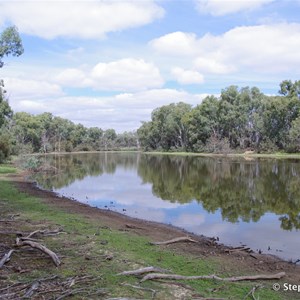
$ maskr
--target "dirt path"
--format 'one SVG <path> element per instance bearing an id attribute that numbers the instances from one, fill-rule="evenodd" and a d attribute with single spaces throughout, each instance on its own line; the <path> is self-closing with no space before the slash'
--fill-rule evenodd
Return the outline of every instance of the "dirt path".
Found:
<path id="1" fill-rule="evenodd" d="M 107 226 L 114 229 L 133 232 L 138 235 L 147 237 L 153 242 L 169 240 L 177 237 L 188 236 L 200 242 L 197 243 L 177 243 L 159 247 L 165 247 L 179 253 L 184 253 L 203 258 L 213 256 L 219 261 L 225 271 L 233 275 L 240 270 L 251 273 L 275 273 L 285 271 L 287 275 L 282 282 L 300 284 L 300 266 L 282 260 L 273 256 L 255 253 L 249 253 L 243 250 L 236 249 L 219 244 L 214 240 L 207 237 L 194 235 L 182 230 L 168 225 L 131 218 L 112 211 L 98 209 L 64 197 L 61 197 L 52 192 L 42 190 L 36 187 L 34 183 L 26 182 L 19 176 L 15 176 L 14 182 L 18 189 L 21 191 L 37 197 L 49 205 L 54 206 L 70 213 L 79 214 L 91 220 L 96 220 L 103 226 Z"/>

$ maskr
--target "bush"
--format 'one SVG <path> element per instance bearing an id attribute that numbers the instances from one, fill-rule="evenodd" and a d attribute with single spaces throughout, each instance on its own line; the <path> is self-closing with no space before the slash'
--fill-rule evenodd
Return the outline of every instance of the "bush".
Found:
<path id="1" fill-rule="evenodd" d="M 11 149 L 11 143 L 10 138 L 8 134 L 1 134 L 0 137 L 0 163 L 4 161 L 9 157 Z"/>
<path id="2" fill-rule="evenodd" d="M 22 165 L 23 168 L 31 171 L 35 171 L 39 169 L 42 164 L 42 163 L 39 158 L 38 158 L 34 156 L 29 156 L 31 157 L 26 157 L 26 158 Z"/>
<path id="3" fill-rule="evenodd" d="M 278 151 L 279 149 L 277 145 L 271 139 L 267 138 L 259 144 L 258 148 L 258 152 L 269 153 L 274 153 Z"/>

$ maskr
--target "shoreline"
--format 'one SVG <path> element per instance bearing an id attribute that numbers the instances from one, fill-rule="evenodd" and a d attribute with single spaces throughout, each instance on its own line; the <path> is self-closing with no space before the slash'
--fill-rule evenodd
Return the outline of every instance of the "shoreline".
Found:
<path id="1" fill-rule="evenodd" d="M 160 229 L 164 232 L 166 231 L 168 235 L 174 235 L 179 234 L 191 237 L 213 246 L 218 249 L 221 249 L 221 251 L 231 251 L 242 247 L 236 246 L 232 246 L 221 243 L 220 244 L 216 238 L 194 233 L 188 231 L 183 228 L 175 226 L 171 224 L 167 224 L 159 222 L 147 220 L 135 217 L 132 217 L 113 210 L 94 207 L 73 198 L 59 195 L 58 193 L 45 189 L 38 187 L 36 182 L 25 179 L 21 182 L 22 190 L 25 184 L 26 186 L 25 190 L 31 193 L 45 196 L 49 196 L 54 199 L 60 202 L 63 200 L 67 206 L 74 206 L 75 211 L 79 211 L 85 215 L 90 213 L 94 216 L 95 214 L 106 218 L 111 218 L 115 221 L 118 220 L 117 224 L 122 223 L 132 223 L 134 227 L 141 228 L 138 226 L 147 226 L 151 230 L 156 230 Z M 246 246 L 250 253 L 253 253 L 254 256 L 260 257 L 261 260 L 264 257 L 276 261 L 289 264 L 292 262 L 290 260 L 286 260 L 274 254 L 264 253 L 260 253 Z M 250 254 L 245 252 L 244 254 Z"/>
<path id="2" fill-rule="evenodd" d="M 252 159 L 259 158 L 282 159 L 300 159 L 300 153 L 241 153 L 208 153 L 186 152 L 172 152 L 152 151 L 146 152 L 148 151 L 130 150 L 112 150 L 104 151 L 87 151 L 65 152 L 60 152 L 38 153 L 27 154 L 23 156 L 31 156 L 60 155 L 64 155 L 69 154 L 67 155 L 78 154 L 97 154 L 108 153 L 106 154 L 113 153 L 138 153 L 148 155 L 161 155 L 182 156 L 205 157 L 210 157 L 233 158 L 239 158 Z"/>
<path id="3" fill-rule="evenodd" d="M 298 294 L 293 292 L 289 293 L 274 292 L 271 285 L 275 282 L 282 285 L 286 282 L 299 285 L 300 279 L 300 266 L 283 260 L 272 255 L 255 253 L 239 247 L 235 248 L 218 243 L 215 239 L 190 233 L 183 229 L 170 225 L 130 217 L 111 210 L 103 210 L 39 188 L 34 182 L 26 180 L 25 172 L 8 174 L 0 177 L 0 206 L 5 209 L 0 212 L 2 222 L 0 222 L 0 236 L 2 244 L 8 249 L 14 246 L 14 233 L 27 234 L 34 231 L 47 229 L 62 230 L 62 235 L 44 238 L 46 245 L 56 252 L 62 260 L 62 266 L 55 268 L 49 259 L 43 258 L 33 251 L 29 259 L 24 260 L 17 251 L 0 279 L 0 285 L 9 286 L 11 273 L 16 268 L 21 265 L 25 270 L 16 275 L 19 281 L 32 282 L 33 278 L 37 279 L 57 275 L 61 281 L 81 275 L 100 276 L 104 281 L 96 282 L 84 290 L 87 295 L 93 290 L 97 291 L 98 286 L 108 288 L 110 296 L 115 297 L 145 299 L 150 299 L 146 289 L 159 290 L 156 300 L 183 299 L 218 299 L 243 299 L 255 283 L 251 282 L 225 283 L 206 280 L 184 282 L 150 282 L 144 286 L 144 292 L 132 289 L 132 284 L 137 285 L 133 278 L 115 277 L 118 273 L 142 267 L 153 266 L 170 270 L 175 274 L 190 275 L 200 275 L 217 274 L 222 277 L 239 276 L 286 273 L 282 279 L 262 281 L 264 287 L 260 293 L 260 297 L 271 300 L 288 299 L 297 299 Z M 168 244 L 156 245 L 157 242 L 163 242 L 187 237 L 192 240 Z M 108 299 L 108 297 L 100 298 L 87 297 L 90 299 Z M 10 216 L 17 216 L 13 221 Z M 126 281 L 127 287 L 122 286 Z M 3 220 L 9 220 L 7 224 Z M 0 249 L 0 255 L 4 251 Z"/>

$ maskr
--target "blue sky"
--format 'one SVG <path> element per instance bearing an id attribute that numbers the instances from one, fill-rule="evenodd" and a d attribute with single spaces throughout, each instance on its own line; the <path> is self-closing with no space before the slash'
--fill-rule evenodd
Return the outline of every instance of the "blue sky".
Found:
<path id="1" fill-rule="evenodd" d="M 174 102 L 184 101 L 193 105 L 200 103 L 207 94 L 219 94 L 221 90 L 232 84 L 240 86 L 258 86 L 264 93 L 277 94 L 279 84 L 283 79 L 300 80 L 300 0 L 197 0 L 175 1 L 168 0 L 100 1 L 87 0 L 83 1 L 54 0 L 48 1 L 34 0 L 30 1 L 0 0 L 0 31 L 12 24 L 17 25 L 23 41 L 25 52 L 20 58 L 6 58 L 6 64 L 1 70 L 0 78 L 4 78 L 11 106 L 16 111 L 25 111 L 36 114 L 46 111 L 89 127 L 114 128 L 119 132 L 138 129 L 140 122 L 149 120 L 151 112 L 154 108 Z"/>

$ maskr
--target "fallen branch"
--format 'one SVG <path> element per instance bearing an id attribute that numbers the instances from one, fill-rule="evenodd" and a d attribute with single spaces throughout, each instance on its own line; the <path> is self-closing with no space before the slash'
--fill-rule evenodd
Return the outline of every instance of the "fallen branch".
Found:
<path id="1" fill-rule="evenodd" d="M 37 249 L 48 255 L 52 260 L 56 266 L 59 266 L 61 263 L 57 255 L 52 251 L 46 247 L 36 242 L 27 240 L 23 240 L 22 238 L 17 237 L 16 241 L 16 245 L 19 247 L 25 246 L 29 246 L 33 248 Z"/>
<path id="2" fill-rule="evenodd" d="M 222 278 L 215 275 L 190 276 L 185 276 L 174 274 L 164 274 L 156 273 L 148 274 L 143 277 L 140 282 L 143 282 L 147 280 L 165 279 L 176 280 L 189 280 L 208 279 L 212 279 L 220 281 L 231 282 L 243 281 L 248 280 L 264 280 L 279 279 L 285 276 L 285 272 L 281 272 L 276 274 L 270 275 L 264 275 L 244 276 L 234 277 Z"/>
<path id="3" fill-rule="evenodd" d="M 24 237 L 22 237 L 23 240 L 32 238 L 33 236 L 37 234 L 41 234 L 45 236 L 54 235 L 60 234 L 61 233 L 65 233 L 58 229 L 53 231 L 45 230 L 38 230 L 31 232 L 28 236 Z"/>
<path id="4" fill-rule="evenodd" d="M 199 242 L 195 240 L 190 238 L 191 237 L 177 237 L 179 238 L 175 238 L 170 240 L 159 242 L 152 242 L 149 244 L 156 245 L 164 245 L 180 242 L 191 242 L 195 243 Z"/>
<path id="5" fill-rule="evenodd" d="M 0 261 L 0 270 L 4 265 L 5 263 L 10 261 L 11 256 L 14 251 L 15 250 L 10 250 L 9 252 L 4 254 L 4 255 Z"/>
<path id="6" fill-rule="evenodd" d="M 168 270 L 159 268 L 151 266 L 149 267 L 141 268 L 136 270 L 126 271 L 116 274 L 119 275 L 140 275 L 145 273 L 156 272 L 166 273 L 171 272 Z"/>

